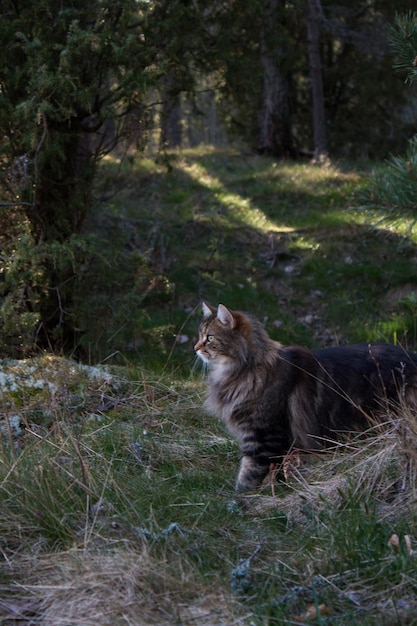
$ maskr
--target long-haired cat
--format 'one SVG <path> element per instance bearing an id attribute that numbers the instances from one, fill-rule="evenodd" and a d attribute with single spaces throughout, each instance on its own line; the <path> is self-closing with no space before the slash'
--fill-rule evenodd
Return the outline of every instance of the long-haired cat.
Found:
<path id="1" fill-rule="evenodd" d="M 249 491 L 258 487 L 268 473 L 271 463 L 279 463 L 291 449 L 317 450 L 355 430 L 363 430 L 369 427 L 371 418 L 382 418 L 388 407 L 402 402 L 417 409 L 417 355 L 390 344 L 361 344 L 312 350 L 297 346 L 285 347 L 270 338 L 259 321 L 250 315 L 239 311 L 233 311 L 220 304 L 217 309 L 203 302 L 203 319 L 199 328 L 199 340 L 195 346 L 196 353 L 209 367 L 209 379 L 205 408 L 225 421 L 228 431 L 238 438 L 242 458 L 236 482 L 236 490 Z"/>

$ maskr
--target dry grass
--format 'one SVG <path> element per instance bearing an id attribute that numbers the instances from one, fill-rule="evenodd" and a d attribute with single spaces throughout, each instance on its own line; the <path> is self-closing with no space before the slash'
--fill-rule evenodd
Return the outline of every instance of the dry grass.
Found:
<path id="1" fill-rule="evenodd" d="M 417 414 L 404 405 L 400 414 L 391 414 L 383 424 L 370 428 L 368 432 L 344 444 L 335 444 L 334 449 L 320 455 L 304 455 L 300 464 L 290 466 L 287 484 L 291 489 L 291 493 L 278 499 L 263 495 L 254 497 L 255 506 L 260 510 L 264 507 L 271 508 L 278 506 L 287 513 L 292 521 L 299 522 L 303 521 L 302 505 L 307 503 L 312 508 L 318 510 L 329 505 L 336 506 L 349 490 L 352 497 L 368 495 L 377 497 L 381 519 L 400 516 L 416 505 L 417 469 Z"/>
<path id="2" fill-rule="evenodd" d="M 232 490 L 239 454 L 220 424 L 201 413 L 201 387 L 194 383 L 153 380 L 142 373 L 134 381 L 116 377 L 104 380 L 69 375 L 68 363 L 62 362 L 64 384 L 32 390 L 23 386 L 3 393 L 4 417 L 22 414 L 26 435 L 16 437 L 7 428 L 3 433 L 3 454 L 0 465 L 0 623 L 10 626 L 113 626 L 132 625 L 275 626 L 306 618 L 313 603 L 323 606 L 324 613 L 310 623 L 352 626 L 412 624 L 417 586 L 417 515 L 416 511 L 417 461 L 417 416 L 403 406 L 400 418 L 390 417 L 384 427 L 321 456 L 310 456 L 300 465 L 289 466 L 287 483 L 266 487 L 256 495 L 238 496 Z M 74 391 L 82 401 L 74 408 Z M 48 413 L 47 421 L 40 410 L 43 405 Z M 397 534 L 398 544 L 388 543 Z"/>
<path id="3" fill-rule="evenodd" d="M 179 498 L 175 486 L 182 472 L 200 464 L 210 471 L 210 462 L 198 458 L 201 447 L 215 448 L 224 445 L 225 439 L 217 429 L 205 428 L 196 401 L 201 405 L 200 389 L 192 383 L 174 383 L 150 378 L 142 372 L 138 380 L 127 380 L 94 368 L 81 368 L 62 359 L 39 359 L 25 363 L 3 362 L 3 403 L 1 440 L 3 456 L 0 462 L 0 591 L 0 623 L 58 626 L 101 626 L 174 624 L 231 625 L 241 623 L 244 611 L 230 593 L 212 580 L 208 582 L 187 556 L 186 520 L 177 524 L 164 518 L 166 511 L 178 514 L 183 510 L 169 507 Z M 160 528 L 179 528 L 178 539 Z"/>
<path id="4" fill-rule="evenodd" d="M 196 581 L 193 572 L 180 563 L 175 575 L 169 574 L 165 563 L 150 557 L 146 544 L 140 552 L 120 549 L 106 555 L 76 550 L 33 557 L 15 557 L 7 564 L 18 582 L 0 590 L 3 600 L 0 600 L 0 619 L 2 624 L 23 623 L 40 626 L 120 626 L 125 625 L 134 626 L 161 625 L 177 623 L 185 626 L 193 624 L 228 626 L 239 623 L 241 612 L 231 597 L 221 592 L 205 587 L 202 581 Z M 10 596 L 4 601 L 5 590 Z"/>
<path id="5" fill-rule="evenodd" d="M 287 571 L 295 567 L 303 569 L 309 583 L 298 587 L 293 586 L 286 605 L 293 616 L 300 611 L 300 597 L 332 598 L 331 622 L 318 620 L 317 624 L 382 624 L 392 626 L 416 623 L 417 602 L 414 597 L 417 584 L 417 414 L 406 407 L 402 407 L 401 417 L 392 415 L 384 425 L 369 433 L 369 439 L 354 441 L 339 447 L 332 453 L 321 456 L 306 458 L 300 466 L 293 467 L 288 478 L 289 493 L 281 497 L 266 495 L 254 495 L 249 499 L 253 514 L 266 516 L 278 511 L 286 515 L 288 527 L 299 536 L 298 550 L 293 549 L 282 558 Z M 332 621 L 335 612 L 339 614 L 340 621 Z M 342 613 L 350 617 L 343 621 Z"/>

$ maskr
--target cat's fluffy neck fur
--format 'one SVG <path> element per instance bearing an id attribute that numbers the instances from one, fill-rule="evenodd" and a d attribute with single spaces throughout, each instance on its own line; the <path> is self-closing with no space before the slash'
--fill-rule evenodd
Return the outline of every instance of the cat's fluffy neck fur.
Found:
<path id="1" fill-rule="evenodd" d="M 205 406 L 211 412 L 219 415 L 228 422 L 232 412 L 236 406 L 255 396 L 263 386 L 269 368 L 277 363 L 282 346 L 268 336 L 262 325 L 255 317 L 235 311 L 229 311 L 233 317 L 233 327 L 231 331 L 234 335 L 235 349 L 232 355 L 224 359 L 216 359 L 208 362 L 209 370 L 209 382 Z M 216 318 L 215 312 L 211 317 L 212 320 Z"/>

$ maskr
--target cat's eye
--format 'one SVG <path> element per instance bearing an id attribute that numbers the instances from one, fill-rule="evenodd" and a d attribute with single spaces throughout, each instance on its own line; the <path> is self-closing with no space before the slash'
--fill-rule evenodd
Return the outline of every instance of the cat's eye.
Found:
<path id="1" fill-rule="evenodd" d="M 208 335 L 207 337 L 207 341 L 210 342 L 212 342 L 214 340 L 214 336 L 212 335 Z"/>

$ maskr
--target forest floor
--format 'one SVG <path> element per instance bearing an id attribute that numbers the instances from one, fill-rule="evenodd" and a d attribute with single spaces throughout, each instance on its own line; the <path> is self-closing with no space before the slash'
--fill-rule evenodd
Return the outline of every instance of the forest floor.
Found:
<path id="1" fill-rule="evenodd" d="M 261 490 L 246 496 L 237 495 L 233 489 L 238 460 L 237 445 L 218 421 L 202 412 L 205 380 L 195 369 L 193 351 L 201 298 L 250 311 L 261 318 L 271 336 L 283 342 L 314 346 L 381 339 L 415 348 L 417 311 L 417 240 L 406 216 L 395 223 L 384 221 L 384 211 L 363 209 L 371 168 L 341 164 L 324 167 L 283 163 L 236 151 L 206 149 L 173 154 L 168 162 L 158 164 L 142 159 L 105 162 L 97 191 L 97 211 L 88 228 L 113 244 L 108 254 L 120 259 L 118 274 L 103 277 L 100 316 L 91 301 L 85 303 L 96 317 L 96 335 L 85 333 L 93 353 L 101 352 L 102 365 L 83 365 L 59 356 L 45 355 L 21 361 L 0 361 L 0 623 L 9 626 L 140 626 L 144 625 L 265 626 L 292 624 L 386 626 L 417 624 L 417 417 L 404 407 L 400 416 L 388 415 L 385 427 L 321 456 L 297 459 L 274 484 L 269 478 Z M 133 274 L 122 274 L 127 262 L 137 270 L 137 284 L 125 296 Z"/>

